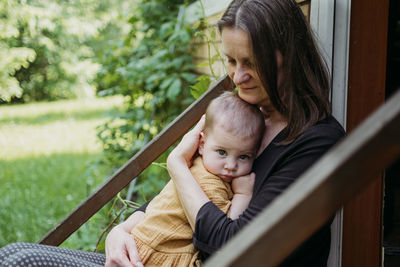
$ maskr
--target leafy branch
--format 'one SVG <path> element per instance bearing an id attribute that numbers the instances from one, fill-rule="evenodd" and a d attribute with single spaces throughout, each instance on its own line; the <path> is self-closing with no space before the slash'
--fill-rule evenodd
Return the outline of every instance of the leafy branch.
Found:
<path id="1" fill-rule="evenodd" d="M 116 203 L 119 201 L 123 206 L 119 211 L 118 213 L 105 228 L 100 235 L 96 244 L 94 252 L 96 252 L 96 253 L 105 248 L 105 241 L 104 237 L 116 223 L 121 217 L 129 208 L 133 209 L 137 209 L 140 205 L 138 203 L 134 202 L 124 199 L 121 197 L 121 193 L 118 193 L 118 194 L 114 200 L 112 205 L 109 210 L 108 214 L 110 215 L 111 213 L 115 208 Z"/>
<path id="2" fill-rule="evenodd" d="M 215 41 L 216 39 L 216 31 L 214 26 L 208 24 L 204 6 L 202 0 L 199 0 L 202 16 L 199 23 L 203 30 L 196 33 L 196 36 L 206 40 L 207 48 L 207 61 L 201 63 L 196 66 L 201 67 L 208 67 L 210 71 L 212 77 L 215 81 L 219 78 L 216 74 L 213 68 L 214 63 L 218 61 L 222 63 L 224 69 L 226 72 L 226 66 L 219 49 Z M 197 98 L 207 91 L 211 83 L 211 78 L 207 75 L 202 75 L 196 79 L 197 83 L 191 86 L 191 94 L 196 98 Z M 216 54 L 211 57 L 211 48 L 213 48 Z"/>

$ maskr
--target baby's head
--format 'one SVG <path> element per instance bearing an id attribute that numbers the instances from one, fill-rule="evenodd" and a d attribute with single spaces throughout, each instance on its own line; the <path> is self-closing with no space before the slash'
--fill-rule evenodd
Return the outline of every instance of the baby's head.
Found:
<path id="1" fill-rule="evenodd" d="M 239 98 L 237 94 L 230 92 L 226 92 L 214 99 L 209 105 L 206 112 L 206 117 L 204 130 L 201 137 L 199 148 L 199 153 L 202 157 L 205 168 L 210 172 L 218 176 L 226 182 L 230 182 L 233 178 L 245 175 L 250 173 L 254 159 L 256 158 L 257 153 L 265 128 L 264 118 L 260 110 L 255 106 L 251 105 Z"/>

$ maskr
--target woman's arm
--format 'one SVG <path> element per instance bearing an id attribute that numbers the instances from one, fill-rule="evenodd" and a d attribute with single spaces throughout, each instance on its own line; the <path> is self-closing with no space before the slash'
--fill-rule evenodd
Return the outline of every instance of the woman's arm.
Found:
<path id="1" fill-rule="evenodd" d="M 140 257 L 137 250 L 135 242 L 133 238 L 130 233 L 133 228 L 141 221 L 145 213 L 141 211 L 136 211 L 124 222 L 114 227 L 107 236 L 106 241 L 106 266 L 109 267 L 120 266 L 139 267 L 143 267 Z"/>
<path id="2" fill-rule="evenodd" d="M 257 158 L 253 169 L 256 174 L 256 178 L 253 195 L 250 203 L 248 207 L 238 219 L 234 220 L 227 218 L 225 214 L 218 209 L 214 204 L 210 202 L 201 207 L 197 214 L 193 239 L 194 244 L 196 248 L 203 252 L 203 255 L 211 254 L 218 249 L 247 224 L 279 195 L 291 184 L 307 169 L 314 163 L 345 134 L 341 130 L 322 125 L 313 127 L 307 131 L 295 141 L 288 145 L 276 145 L 279 141 L 278 139 L 273 143 Z"/>
<path id="3" fill-rule="evenodd" d="M 176 148 L 169 154 L 167 161 L 167 166 L 171 179 L 173 180 L 177 190 L 179 198 L 188 220 L 193 230 L 194 229 L 196 217 L 199 210 L 204 204 L 210 201 L 193 176 L 189 169 L 191 162 L 193 156 L 197 150 L 200 138 L 200 132 L 203 130 L 204 126 L 205 117 L 203 116 L 193 129 L 186 134 Z"/>

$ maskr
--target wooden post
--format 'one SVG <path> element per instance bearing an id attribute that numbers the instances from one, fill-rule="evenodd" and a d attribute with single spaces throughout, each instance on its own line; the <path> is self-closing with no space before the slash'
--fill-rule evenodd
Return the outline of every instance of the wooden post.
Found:
<path id="1" fill-rule="evenodd" d="M 385 95 L 386 61 L 388 14 L 389 0 L 378 1 L 372 0 L 352 0 L 351 6 L 348 85 L 347 112 L 347 131 L 350 132 L 358 126 L 361 121 L 380 105 L 384 103 Z M 342 266 L 347 267 L 361 266 L 366 267 L 375 267 L 381 265 L 382 208 L 383 187 L 381 171 L 370 186 L 344 207 L 343 220 Z"/>

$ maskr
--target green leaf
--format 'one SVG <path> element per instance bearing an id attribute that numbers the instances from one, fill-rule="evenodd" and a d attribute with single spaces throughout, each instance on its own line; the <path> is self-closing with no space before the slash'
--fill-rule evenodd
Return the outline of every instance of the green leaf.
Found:
<path id="1" fill-rule="evenodd" d="M 209 65 L 213 65 L 218 59 L 219 61 L 219 55 L 215 54 L 217 55 L 215 55 L 212 57 L 211 58 L 209 63 L 211 64 Z"/>
<path id="2" fill-rule="evenodd" d="M 184 72 L 185 73 L 181 73 L 181 77 L 184 78 L 187 82 L 192 83 L 196 80 L 196 75 L 192 73 L 188 73 Z"/>
<path id="3" fill-rule="evenodd" d="M 212 40 L 215 40 L 216 38 L 216 33 L 214 27 L 210 27 L 209 30 L 210 28 L 210 36 Z"/>
<path id="4" fill-rule="evenodd" d="M 163 90 L 170 86 L 173 81 L 174 81 L 175 77 L 169 77 L 164 80 L 163 81 L 160 85 L 160 89 L 164 89 Z"/>
<path id="5" fill-rule="evenodd" d="M 202 75 L 196 79 L 197 81 L 197 83 L 192 86 L 191 87 L 191 92 L 192 96 L 196 99 L 200 97 L 201 95 L 207 91 L 211 82 L 210 77 L 207 75 Z"/>
<path id="6" fill-rule="evenodd" d="M 176 68 L 180 68 L 182 65 L 184 61 L 184 59 L 179 57 L 177 58 L 176 58 L 170 63 Z"/>
<path id="7" fill-rule="evenodd" d="M 207 61 L 203 62 L 202 62 L 198 64 L 197 63 L 197 67 L 203 68 L 204 67 L 209 67 L 209 62 Z"/>
<path id="8" fill-rule="evenodd" d="M 159 73 L 154 73 L 156 74 L 151 75 L 146 79 L 146 83 L 154 83 L 162 79 L 162 75 Z"/>
<path id="9" fill-rule="evenodd" d="M 167 96 L 170 100 L 174 100 L 174 99 L 181 91 L 182 83 L 180 79 L 175 79 L 168 89 Z"/>

